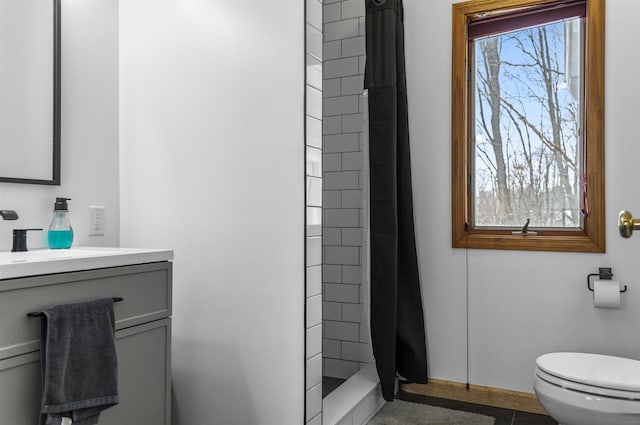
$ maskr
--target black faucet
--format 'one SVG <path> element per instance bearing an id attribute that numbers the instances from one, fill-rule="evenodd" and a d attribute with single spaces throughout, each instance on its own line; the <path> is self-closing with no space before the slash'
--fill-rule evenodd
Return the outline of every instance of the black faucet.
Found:
<path id="1" fill-rule="evenodd" d="M 18 216 L 16 212 L 12 210 L 0 210 L 0 216 L 5 220 L 17 220 L 18 218 Z"/>
<path id="2" fill-rule="evenodd" d="M 24 252 L 28 251 L 27 244 L 27 231 L 40 231 L 44 229 L 13 229 L 13 244 L 11 252 Z M 0 216 L 5 220 L 18 220 L 18 215 L 15 211 L 11 210 L 0 210 Z"/>
<path id="3" fill-rule="evenodd" d="M 40 231 L 44 229 L 38 228 L 34 228 L 32 229 L 13 229 L 13 244 L 11 252 L 24 252 L 28 251 L 27 244 L 27 231 Z"/>

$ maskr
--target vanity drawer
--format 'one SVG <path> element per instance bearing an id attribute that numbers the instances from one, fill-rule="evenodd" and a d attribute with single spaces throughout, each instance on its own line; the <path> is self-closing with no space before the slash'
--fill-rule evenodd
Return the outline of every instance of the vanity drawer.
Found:
<path id="1" fill-rule="evenodd" d="M 114 304 L 117 331 L 118 330 L 171 316 L 171 285 L 172 265 L 171 261 L 145 264 L 13 279 L 0 280 L 0 312 L 2 312 L 2 323 L 0 327 L 0 359 L 6 358 L 38 350 L 40 334 L 39 319 L 27 317 L 27 313 L 40 311 L 45 308 L 54 305 L 106 297 L 122 297 L 123 301 Z"/>

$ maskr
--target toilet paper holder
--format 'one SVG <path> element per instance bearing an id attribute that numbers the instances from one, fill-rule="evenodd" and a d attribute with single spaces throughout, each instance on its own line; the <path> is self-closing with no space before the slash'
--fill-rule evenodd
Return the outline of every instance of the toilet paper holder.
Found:
<path id="1" fill-rule="evenodd" d="M 587 279 L 587 286 L 590 292 L 594 291 L 590 277 L 597 277 L 601 280 L 612 280 L 613 275 L 612 268 L 608 267 L 599 267 L 599 273 L 588 274 Z M 627 292 L 627 285 L 624 285 L 623 289 L 620 290 L 621 293 Z"/>

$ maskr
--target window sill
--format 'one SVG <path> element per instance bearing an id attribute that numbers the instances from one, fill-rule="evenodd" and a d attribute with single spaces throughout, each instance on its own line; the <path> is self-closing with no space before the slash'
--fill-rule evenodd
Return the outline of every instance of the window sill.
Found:
<path id="1" fill-rule="evenodd" d="M 559 236 L 549 235 L 513 235 L 479 234 L 469 233 L 453 239 L 453 248 L 489 249 L 512 250 L 541 251 L 564 252 L 599 253 L 605 253 L 605 247 L 604 240 L 598 241 L 587 236 L 582 235 L 570 236 L 563 235 Z"/>

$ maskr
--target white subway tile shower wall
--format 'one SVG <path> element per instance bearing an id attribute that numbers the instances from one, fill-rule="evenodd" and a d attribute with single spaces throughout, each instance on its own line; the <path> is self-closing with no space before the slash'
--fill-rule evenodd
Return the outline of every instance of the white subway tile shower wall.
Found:
<path id="1" fill-rule="evenodd" d="M 346 265 L 342 267 L 342 282 L 348 284 L 362 284 L 362 270 L 361 266 L 350 266 Z"/>
<path id="2" fill-rule="evenodd" d="M 341 20 L 341 3 L 329 3 L 324 5 L 324 22 L 326 23 L 333 22 Z"/>
<path id="3" fill-rule="evenodd" d="M 322 313 L 323 306 L 322 289 L 322 239 L 321 235 L 322 223 L 322 165 L 323 159 L 322 144 L 323 124 L 322 120 L 323 98 L 323 35 L 323 5 L 321 0 L 306 0 L 306 95 L 306 132 L 305 136 L 306 152 L 306 192 L 307 223 L 306 238 L 307 242 L 306 285 L 306 412 L 305 420 L 307 425 L 322 425 L 322 358 L 323 336 Z"/>
<path id="4" fill-rule="evenodd" d="M 322 316 L 323 320 L 331 321 L 329 320 L 338 321 L 342 321 L 342 304 L 338 302 L 333 302 L 323 301 Z"/>
<path id="5" fill-rule="evenodd" d="M 359 173 L 351 171 L 344 172 L 343 170 L 339 172 L 328 172 L 324 173 L 324 190 L 329 190 L 359 189 L 360 184 L 359 179 Z M 325 211 L 325 216 L 327 215 Z"/>
<path id="6" fill-rule="evenodd" d="M 307 266 L 306 275 L 307 293 L 307 297 L 311 297 L 315 295 L 321 294 L 322 290 L 322 266 L 318 265 L 319 266 Z"/>
<path id="7" fill-rule="evenodd" d="M 359 18 L 354 18 L 333 22 L 329 22 L 324 25 L 324 40 L 326 41 L 343 40 L 348 38 L 355 37 L 359 35 Z"/>
<path id="8" fill-rule="evenodd" d="M 359 137 L 358 133 L 348 133 L 346 134 L 340 134 L 330 135 L 324 136 L 324 154 L 334 153 L 351 152 L 359 150 Z M 325 104 L 325 115 L 326 113 L 326 102 Z"/>
<path id="9" fill-rule="evenodd" d="M 342 131 L 342 116 L 334 116 L 332 117 L 328 117 L 323 123 L 323 134 L 325 135 L 336 134 L 340 134 Z M 325 96 L 330 92 L 329 87 L 325 86 L 323 92 L 323 96 Z"/>
<path id="10" fill-rule="evenodd" d="M 322 32 L 323 14 L 323 6 L 321 2 L 317 0 L 307 0 L 306 3 L 307 8 L 306 11 L 306 17 L 307 23 L 315 28 L 319 31 Z"/>
<path id="11" fill-rule="evenodd" d="M 322 344 L 323 352 L 323 356 L 331 358 L 339 358 L 341 354 L 341 341 L 336 340 L 324 339 Z"/>
<path id="12" fill-rule="evenodd" d="M 350 377 L 358 371 L 358 364 L 357 362 L 341 360 L 337 359 L 325 358 L 324 361 L 324 372 L 325 376 L 335 376 Z"/>
<path id="13" fill-rule="evenodd" d="M 324 250 L 324 261 L 328 264 L 356 265 L 360 263 L 360 247 L 336 246 L 327 246 Z"/>
<path id="14" fill-rule="evenodd" d="M 322 157 L 325 162 L 323 170 L 325 172 L 337 171 L 341 171 L 342 167 L 342 154 L 338 153 L 332 154 L 327 154 Z"/>
<path id="15" fill-rule="evenodd" d="M 330 191 L 332 192 L 325 191 L 322 196 L 323 200 L 322 201 L 324 206 L 328 208 L 340 208 L 342 204 L 342 197 L 340 191 Z"/>
<path id="16" fill-rule="evenodd" d="M 306 406 L 307 416 L 313 418 L 320 416 L 321 411 L 322 407 L 322 384 L 320 383 L 315 386 L 307 391 Z"/>
<path id="17" fill-rule="evenodd" d="M 322 119 L 322 96 L 321 91 L 315 88 L 310 85 L 307 85 L 307 114 L 318 119 Z"/>
<path id="18" fill-rule="evenodd" d="M 316 266 L 322 264 L 321 241 L 321 237 L 307 237 L 307 245 L 306 243 L 307 257 L 306 255 L 307 266 Z"/>
<path id="19" fill-rule="evenodd" d="M 309 390 L 321 383 L 322 379 L 322 358 L 320 354 L 319 354 L 307 360 L 306 372 L 307 376 L 307 390 Z"/>
<path id="20" fill-rule="evenodd" d="M 306 344 L 306 358 L 309 359 L 319 354 L 321 354 L 322 350 L 322 324 L 317 325 L 307 329 Z"/>
<path id="21" fill-rule="evenodd" d="M 321 295 L 318 295 L 308 298 L 307 299 L 306 316 L 307 326 L 316 326 L 321 324 L 322 320 L 322 300 Z"/>
<path id="22" fill-rule="evenodd" d="M 360 0 L 346 0 L 341 3 L 341 7 L 342 13 L 341 19 L 358 18 L 365 16 L 365 11 L 364 2 Z"/>
<path id="23" fill-rule="evenodd" d="M 363 246 L 362 210 L 363 206 L 362 171 L 365 165 L 362 151 L 363 107 L 362 98 L 365 60 L 364 1 L 360 0 L 329 1 L 324 0 L 324 64 L 323 97 L 324 106 L 323 129 L 323 173 L 324 177 L 323 196 L 323 308 L 324 338 L 323 343 L 324 375 L 345 379 L 365 365 L 371 357 L 367 326 L 362 321 L 362 258 L 365 254 Z"/>
<path id="24" fill-rule="evenodd" d="M 328 97 L 324 99 L 324 116 L 334 116 L 339 115 L 352 114 L 360 112 L 359 96 L 355 95 L 349 95 L 351 96 Z M 326 78 L 326 64 L 325 66 L 325 80 Z"/>
<path id="25" fill-rule="evenodd" d="M 307 115 L 306 120 L 306 145 L 318 148 L 322 148 L 322 120 Z"/>
<path id="26" fill-rule="evenodd" d="M 324 208 L 324 227 L 340 227 L 342 228 L 359 226 L 359 209 L 332 209 Z M 350 185 L 348 179 L 344 179 L 344 186 L 349 187 Z M 340 262 L 334 263 L 336 262 L 324 261 L 328 264 L 345 264 Z M 329 185 L 325 183 L 325 187 L 326 189 Z"/>
<path id="27" fill-rule="evenodd" d="M 323 330 L 325 338 L 343 341 L 358 342 L 359 338 L 360 328 L 358 323 L 353 323 L 338 321 L 323 320 L 324 329 Z"/>
<path id="28" fill-rule="evenodd" d="M 323 236 L 323 245 L 327 246 L 328 245 L 341 245 L 342 241 L 342 228 L 325 228 Z"/>
<path id="29" fill-rule="evenodd" d="M 313 56 L 308 54 L 307 57 L 307 84 L 312 86 L 322 91 L 322 62 Z"/>
<path id="30" fill-rule="evenodd" d="M 324 300 L 330 302 L 358 304 L 359 306 L 360 296 L 360 285 L 353 285 L 341 283 L 324 283 Z"/>
<path id="31" fill-rule="evenodd" d="M 322 51 L 323 47 L 322 32 L 317 29 L 311 25 L 308 24 L 306 30 L 307 28 L 307 32 L 306 45 L 307 53 L 313 55 L 318 59 L 322 60 Z"/>
<path id="32" fill-rule="evenodd" d="M 341 40 L 337 40 L 335 41 L 327 42 L 323 43 L 324 50 L 323 55 L 324 53 L 324 59 L 327 60 L 336 59 L 341 57 Z"/>

